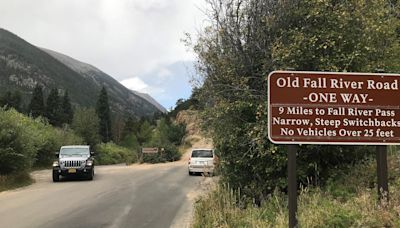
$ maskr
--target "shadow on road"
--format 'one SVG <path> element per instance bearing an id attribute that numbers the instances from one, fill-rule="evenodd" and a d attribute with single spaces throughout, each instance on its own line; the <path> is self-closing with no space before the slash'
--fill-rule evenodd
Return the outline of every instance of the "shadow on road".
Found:
<path id="1" fill-rule="evenodd" d="M 95 175 L 93 178 L 93 180 L 88 180 L 87 177 L 82 176 L 78 175 L 70 175 L 65 177 L 61 176 L 60 177 L 60 182 L 64 182 L 75 181 L 79 182 L 82 181 L 96 181 L 94 180 L 99 179 L 99 175 Z"/>

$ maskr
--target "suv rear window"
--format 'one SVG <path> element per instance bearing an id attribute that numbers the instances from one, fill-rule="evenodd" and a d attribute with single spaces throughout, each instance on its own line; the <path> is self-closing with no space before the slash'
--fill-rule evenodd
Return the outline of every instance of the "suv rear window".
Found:
<path id="1" fill-rule="evenodd" d="M 210 158 L 213 158 L 213 154 L 212 150 L 195 150 L 193 151 L 192 152 L 192 157 Z"/>

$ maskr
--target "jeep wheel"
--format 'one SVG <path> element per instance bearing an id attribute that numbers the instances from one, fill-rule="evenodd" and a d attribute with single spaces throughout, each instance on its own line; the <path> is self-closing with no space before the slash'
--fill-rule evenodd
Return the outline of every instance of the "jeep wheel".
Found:
<path id="1" fill-rule="evenodd" d="M 53 172 L 52 176 L 53 182 L 59 182 L 60 178 L 59 174 L 57 172 Z"/>
<path id="2" fill-rule="evenodd" d="M 90 173 L 90 175 L 89 173 L 87 179 L 89 180 L 93 180 L 94 174 L 94 169 L 92 169 L 92 171 Z"/>

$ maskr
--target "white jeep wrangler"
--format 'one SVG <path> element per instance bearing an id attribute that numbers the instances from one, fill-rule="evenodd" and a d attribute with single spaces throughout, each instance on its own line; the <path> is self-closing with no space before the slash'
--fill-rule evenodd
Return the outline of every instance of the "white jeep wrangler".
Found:
<path id="1" fill-rule="evenodd" d="M 60 176 L 85 176 L 88 180 L 92 180 L 94 176 L 94 159 L 93 157 L 94 153 L 90 151 L 90 147 L 85 145 L 75 145 L 73 146 L 62 146 L 59 152 L 56 153 L 58 159 L 53 162 L 53 170 L 52 174 L 53 182 L 57 182 L 60 180 Z"/>

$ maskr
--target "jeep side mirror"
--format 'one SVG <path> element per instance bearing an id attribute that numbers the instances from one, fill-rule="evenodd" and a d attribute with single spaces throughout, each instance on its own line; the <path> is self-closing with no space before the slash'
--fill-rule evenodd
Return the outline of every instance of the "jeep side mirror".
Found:
<path id="1" fill-rule="evenodd" d="M 55 154 L 56 157 L 59 157 L 60 152 L 58 151 L 56 151 Z"/>
<path id="2" fill-rule="evenodd" d="M 91 151 L 90 154 L 92 156 L 96 155 L 95 154 L 95 152 Z"/>

